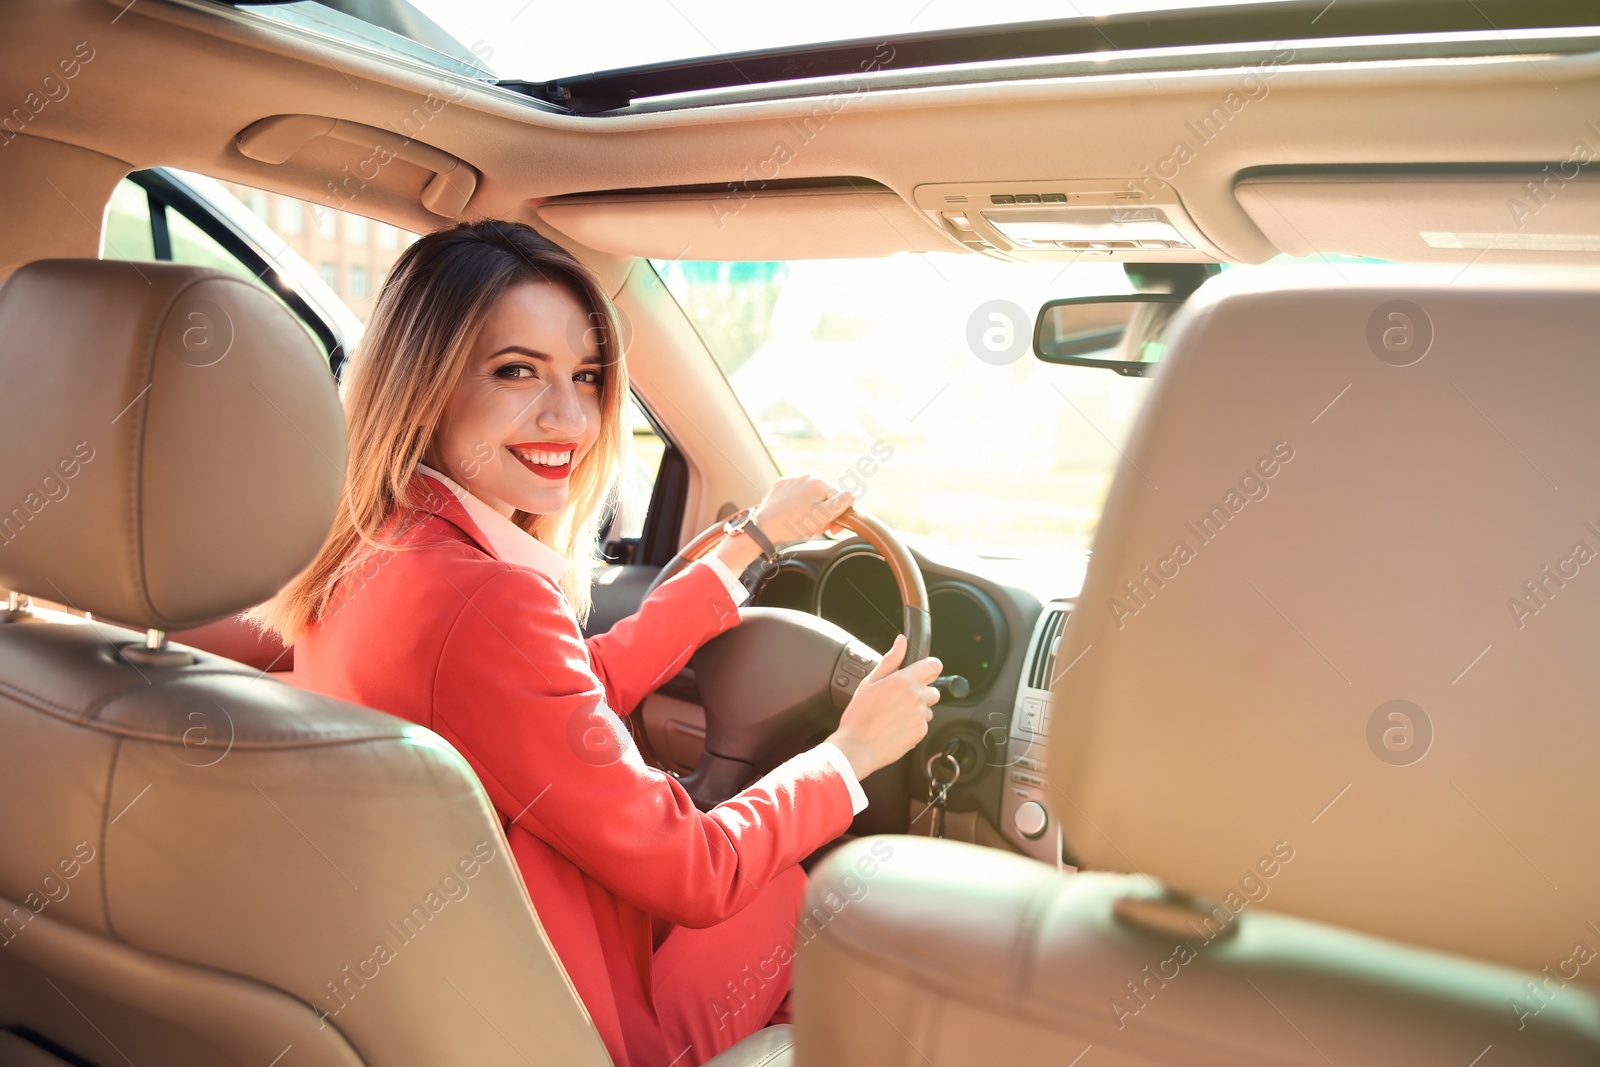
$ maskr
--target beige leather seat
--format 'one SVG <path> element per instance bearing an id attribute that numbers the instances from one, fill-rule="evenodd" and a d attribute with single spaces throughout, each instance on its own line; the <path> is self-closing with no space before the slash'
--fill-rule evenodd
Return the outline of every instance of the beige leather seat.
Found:
<path id="1" fill-rule="evenodd" d="M 799 953 L 797 1064 L 944 1063 L 1425 1065 L 1594 1064 L 1600 1055 L 1600 815 L 1595 772 L 1600 756 L 1600 368 L 1600 286 L 1592 272 L 1511 277 L 1343 266 L 1308 277 L 1210 282 L 1185 312 L 1107 502 L 1085 588 L 1062 639 L 1051 736 L 1053 811 L 1085 873 L 1064 875 L 1022 858 L 947 842 L 888 837 L 841 848 L 812 875 L 816 935 Z"/>
<path id="2" fill-rule="evenodd" d="M 64 1051 L 95 1065 L 606 1065 L 608 1058 L 531 908 L 495 815 L 465 761 L 436 735 L 380 713 L 299 692 L 231 660 L 180 646 L 141 652 L 148 635 L 99 623 L 65 625 L 11 617 L 0 628 L 0 1061 L 50 1063 L 17 1045 Z M 23 267 L 0 288 L 0 503 L 0 585 L 156 630 L 191 628 L 261 601 L 306 563 L 325 535 L 343 482 L 343 420 L 333 383 L 307 335 L 270 296 L 230 275 L 171 265 L 52 260 Z M 772 1028 L 727 1054 L 723 1064 L 784 1062 L 787 1029 Z"/>

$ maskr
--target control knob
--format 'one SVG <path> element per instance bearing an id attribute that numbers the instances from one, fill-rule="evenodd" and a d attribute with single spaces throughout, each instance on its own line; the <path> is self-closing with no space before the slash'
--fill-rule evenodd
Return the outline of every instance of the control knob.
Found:
<path id="1" fill-rule="evenodd" d="M 1018 832 L 1030 840 L 1041 838 L 1048 824 L 1048 816 L 1046 810 L 1039 802 L 1028 800 L 1017 807 L 1014 817 L 1014 824 Z"/>

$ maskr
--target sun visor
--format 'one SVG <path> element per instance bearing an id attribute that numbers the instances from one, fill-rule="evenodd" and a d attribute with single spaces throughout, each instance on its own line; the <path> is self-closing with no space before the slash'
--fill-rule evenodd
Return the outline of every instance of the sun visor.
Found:
<path id="1" fill-rule="evenodd" d="M 540 217 L 561 232 L 591 248 L 614 253 L 660 259 L 737 260 L 878 257 L 904 251 L 965 251 L 928 225 L 899 195 L 877 183 L 849 178 L 834 184 L 750 190 L 740 185 L 585 194 L 548 199 L 536 208 Z"/>
<path id="2" fill-rule="evenodd" d="M 1242 176 L 1235 186 L 1236 199 L 1266 237 L 1283 252 L 1300 256 L 1335 253 L 1403 262 L 1463 262 L 1590 265 L 1600 262 L 1600 180 L 1585 173 L 1586 159 L 1490 173 L 1271 173 Z"/>

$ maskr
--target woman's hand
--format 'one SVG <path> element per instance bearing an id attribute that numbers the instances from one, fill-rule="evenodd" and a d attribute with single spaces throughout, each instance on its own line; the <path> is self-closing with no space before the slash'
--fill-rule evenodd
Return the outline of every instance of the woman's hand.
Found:
<path id="1" fill-rule="evenodd" d="M 834 521 L 854 504 L 854 494 L 836 489 L 825 480 L 807 475 L 797 475 L 779 479 L 755 510 L 753 521 L 775 545 L 806 540 L 836 529 Z M 744 534 L 723 540 L 713 552 L 736 576 L 759 557 L 761 551 L 753 539 Z"/>
<path id="2" fill-rule="evenodd" d="M 938 702 L 941 693 L 930 685 L 941 674 L 942 662 L 932 656 L 900 668 L 906 649 L 905 635 L 898 635 L 887 654 L 859 686 L 841 717 L 839 728 L 827 739 L 842 751 L 861 780 L 877 769 L 889 765 L 909 751 L 926 735 L 932 716 L 931 706 Z"/>
<path id="3" fill-rule="evenodd" d="M 753 518 L 767 536 L 776 544 L 801 541 L 816 537 L 833 528 L 835 519 L 853 505 L 855 497 L 850 492 L 839 490 L 823 479 L 804 474 L 782 478 L 776 482 L 756 510 Z"/>

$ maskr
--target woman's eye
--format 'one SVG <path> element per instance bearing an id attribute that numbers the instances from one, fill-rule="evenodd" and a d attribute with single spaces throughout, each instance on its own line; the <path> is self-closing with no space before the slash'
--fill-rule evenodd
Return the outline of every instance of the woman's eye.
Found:
<path id="1" fill-rule="evenodd" d="M 586 370 L 580 372 L 574 376 L 574 380 L 587 384 L 593 384 L 598 385 L 603 382 L 603 372 L 596 370 Z"/>
<path id="2" fill-rule="evenodd" d="M 530 365 L 522 363 L 514 363 L 502 366 L 495 371 L 496 376 L 505 379 L 523 379 L 537 377 L 536 373 Z"/>

